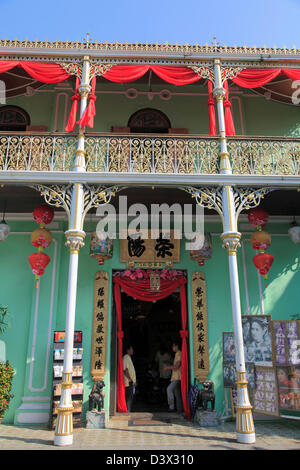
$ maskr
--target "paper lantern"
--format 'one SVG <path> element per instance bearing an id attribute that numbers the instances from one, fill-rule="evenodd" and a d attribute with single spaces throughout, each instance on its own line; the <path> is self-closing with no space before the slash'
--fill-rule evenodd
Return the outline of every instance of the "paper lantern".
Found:
<path id="1" fill-rule="evenodd" d="M 45 225 L 50 224 L 53 219 L 54 215 L 54 211 L 52 207 L 51 207 L 47 205 L 43 204 L 41 205 L 36 207 L 33 212 L 33 216 L 35 220 L 38 224 L 42 226 Z"/>
<path id="2" fill-rule="evenodd" d="M 94 232 L 91 234 L 90 251 L 90 256 L 97 259 L 99 265 L 103 265 L 105 260 L 112 258 L 113 254 L 113 240 L 105 237 L 105 235 L 98 232 Z"/>
<path id="3" fill-rule="evenodd" d="M 50 261 L 50 257 L 47 254 L 39 252 L 38 253 L 34 253 L 30 255 L 29 254 L 28 260 L 32 270 L 33 274 L 35 274 L 35 277 L 37 281 L 36 285 L 37 289 L 38 287 L 39 276 L 43 275 L 46 268 Z"/>
<path id="4" fill-rule="evenodd" d="M 10 226 L 3 220 L 0 224 L 0 241 L 5 241 L 10 231 Z"/>
<path id="5" fill-rule="evenodd" d="M 264 276 L 265 280 L 265 287 L 266 285 L 266 280 L 268 276 L 267 275 L 272 265 L 274 259 L 273 255 L 272 255 L 268 253 L 259 253 L 253 257 L 253 262 L 255 266 L 258 270 L 260 274 Z"/>
<path id="6" fill-rule="evenodd" d="M 40 227 L 33 231 L 31 235 L 31 241 L 33 246 L 38 247 L 46 248 L 51 244 L 52 240 L 52 235 L 50 231 L 44 228 Z"/>
<path id="7" fill-rule="evenodd" d="M 300 226 L 297 226 L 295 221 L 294 223 L 293 221 L 292 226 L 288 231 L 288 234 L 291 239 L 295 244 L 299 244 L 300 242 Z"/>
<path id="8" fill-rule="evenodd" d="M 248 215 L 248 219 L 251 225 L 257 227 L 262 227 L 266 225 L 268 221 L 268 213 L 264 210 L 260 208 L 254 208 L 249 211 Z"/>
<path id="9" fill-rule="evenodd" d="M 211 234 L 209 233 L 205 233 L 205 236 L 203 246 L 198 250 L 190 250 L 190 258 L 195 261 L 197 261 L 199 266 L 203 266 L 205 262 L 205 260 L 210 259 L 212 255 L 212 245 Z"/>
<path id="10" fill-rule="evenodd" d="M 252 248 L 258 250 L 263 251 L 267 249 L 271 244 L 271 237 L 269 233 L 265 231 L 261 230 L 259 230 L 251 235 L 251 242 Z"/>

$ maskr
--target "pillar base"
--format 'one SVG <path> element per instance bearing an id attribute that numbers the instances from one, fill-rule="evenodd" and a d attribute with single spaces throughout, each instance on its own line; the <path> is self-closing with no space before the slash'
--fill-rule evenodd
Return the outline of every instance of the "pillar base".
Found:
<path id="1" fill-rule="evenodd" d="M 255 433 L 246 433 L 248 434 L 242 433 L 237 433 L 237 442 L 245 444 L 252 444 L 256 442 L 256 437 Z"/>
<path id="2" fill-rule="evenodd" d="M 54 438 L 54 445 L 59 446 L 65 446 L 72 445 L 73 443 L 73 434 L 64 436 L 60 435 L 55 435 Z"/>

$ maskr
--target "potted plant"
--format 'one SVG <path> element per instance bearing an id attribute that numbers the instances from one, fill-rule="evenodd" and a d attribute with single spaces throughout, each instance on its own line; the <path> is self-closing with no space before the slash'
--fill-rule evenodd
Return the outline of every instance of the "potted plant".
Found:
<path id="1" fill-rule="evenodd" d="M 10 400 L 13 396 L 11 393 L 12 383 L 14 372 L 13 368 L 8 361 L 4 362 L 0 362 L 0 424 L 1 422 L 6 410 L 8 409 Z M 3 334 L 9 326 L 6 320 L 9 315 L 7 307 L 0 306 L 0 334 Z"/>
<path id="2" fill-rule="evenodd" d="M 14 396 L 10 393 L 11 391 L 12 383 L 14 372 L 13 368 L 8 361 L 0 363 L 0 424 L 1 422 L 6 410 L 8 409 L 10 400 Z"/>

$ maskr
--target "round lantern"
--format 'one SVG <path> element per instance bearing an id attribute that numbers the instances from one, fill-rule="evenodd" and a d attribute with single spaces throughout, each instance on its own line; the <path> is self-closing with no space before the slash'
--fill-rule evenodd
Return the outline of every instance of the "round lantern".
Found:
<path id="1" fill-rule="evenodd" d="M 251 235 L 251 242 L 252 248 L 257 250 L 262 251 L 266 250 L 271 244 L 271 237 L 269 233 L 265 231 L 261 230 L 259 230 Z"/>
<path id="2" fill-rule="evenodd" d="M 254 208 L 249 211 L 248 215 L 248 219 L 251 225 L 257 227 L 262 227 L 266 225 L 268 221 L 268 213 L 264 210 L 260 208 Z"/>
<path id="3" fill-rule="evenodd" d="M 199 266 L 203 266 L 205 262 L 205 260 L 210 259 L 212 255 L 212 247 L 211 234 L 209 233 L 205 233 L 205 237 L 204 242 L 200 250 L 190 250 L 190 258 L 195 261 L 197 261 Z"/>
<path id="4" fill-rule="evenodd" d="M 52 240 L 52 236 L 50 231 L 44 228 L 40 227 L 33 231 L 31 235 L 31 241 L 33 246 L 38 247 L 46 248 L 51 244 Z"/>
<path id="5" fill-rule="evenodd" d="M 54 215 L 54 211 L 52 207 L 51 207 L 47 205 L 43 204 L 41 205 L 36 207 L 33 212 L 33 216 L 35 220 L 38 224 L 42 226 L 45 225 L 50 224 L 53 219 Z"/>
<path id="6" fill-rule="evenodd" d="M 294 222 L 293 220 L 292 225 L 288 231 L 288 234 L 291 239 L 295 244 L 299 244 L 300 242 L 300 226 L 297 226 L 295 219 L 294 217 Z"/>
<path id="7" fill-rule="evenodd" d="M 90 256 L 97 259 L 99 265 L 103 265 L 105 260 L 112 258 L 113 254 L 113 240 L 105 237 L 107 236 L 97 231 L 91 234 L 90 251 Z"/>
<path id="8" fill-rule="evenodd" d="M 39 252 L 38 253 L 34 253 L 30 255 L 29 254 L 28 260 L 32 270 L 33 274 L 35 274 L 35 277 L 37 281 L 37 286 L 38 288 L 38 284 L 39 276 L 43 275 L 46 268 L 50 261 L 50 257 L 47 254 Z"/>
<path id="9" fill-rule="evenodd" d="M 2 220 L 2 222 L 0 224 L 0 241 L 5 241 L 10 231 L 10 226 L 4 221 L 6 220 Z"/>
<path id="10" fill-rule="evenodd" d="M 267 274 L 271 267 L 274 259 L 273 255 L 266 253 L 259 253 L 253 257 L 253 262 L 255 266 L 258 270 L 260 274 L 264 276 L 265 280 L 265 286 L 266 284 Z"/>

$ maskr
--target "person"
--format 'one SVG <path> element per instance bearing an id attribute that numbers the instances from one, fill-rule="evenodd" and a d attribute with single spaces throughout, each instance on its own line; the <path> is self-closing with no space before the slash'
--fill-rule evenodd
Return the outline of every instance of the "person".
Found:
<path id="1" fill-rule="evenodd" d="M 172 370 L 171 378 L 171 382 L 167 388 L 167 397 L 169 409 L 170 412 L 175 411 L 175 392 L 176 386 L 180 388 L 181 380 L 181 352 L 179 348 L 179 341 L 173 341 L 172 349 L 175 354 L 173 365 L 166 366 L 168 365 L 163 366 L 163 371 Z M 178 409 L 178 402 L 177 404 L 177 411 Z"/>
<path id="2" fill-rule="evenodd" d="M 125 399 L 127 407 L 127 412 L 131 412 L 136 383 L 136 374 L 134 366 L 131 358 L 133 354 L 133 349 L 132 345 L 128 345 L 125 349 L 126 353 L 123 357 L 123 369 L 124 375 L 125 395 Z"/>
<path id="3" fill-rule="evenodd" d="M 264 318 L 260 319 L 257 318 L 251 322 L 251 326 L 250 333 L 252 341 L 246 345 L 246 362 L 272 362 L 272 349 L 270 339 L 267 334 L 268 330 L 268 326 L 267 322 Z"/>
<path id="4" fill-rule="evenodd" d="M 165 396 L 167 387 L 169 385 L 171 374 L 171 370 L 164 370 L 164 366 L 167 365 L 167 366 L 171 364 L 171 356 L 167 349 L 163 343 L 161 343 L 158 351 L 157 352 L 155 356 L 155 360 L 158 364 L 159 374 L 159 382 L 163 396 Z"/>

